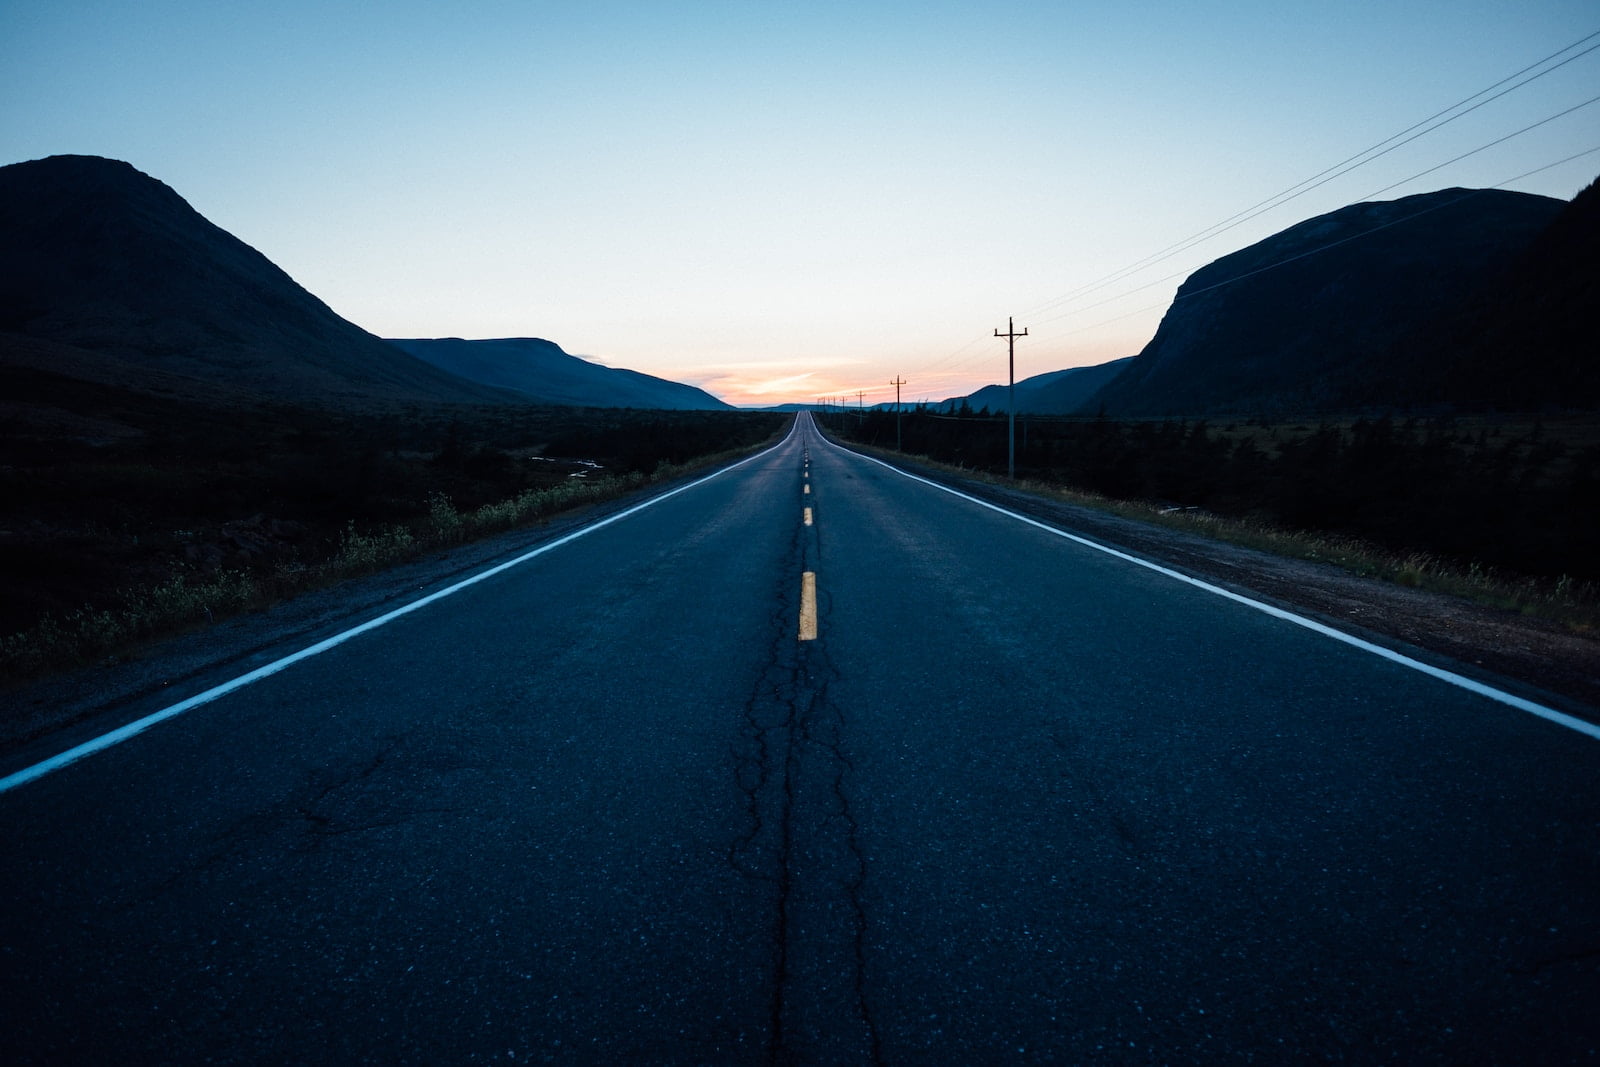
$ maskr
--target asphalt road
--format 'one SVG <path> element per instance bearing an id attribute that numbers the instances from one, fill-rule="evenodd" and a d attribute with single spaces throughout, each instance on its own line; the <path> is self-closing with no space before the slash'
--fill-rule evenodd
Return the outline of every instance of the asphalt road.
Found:
<path id="1" fill-rule="evenodd" d="M 202 704 L 119 743 L 0 793 L 0 1042 L 7 1062 L 525 1062 L 640 1063 L 1338 1062 L 1544 1063 L 1600 1061 L 1600 740 L 918 482 L 824 442 L 804 415 L 788 440 L 770 452 Z M 124 721 L 158 711 L 182 692 L 118 709 Z"/>

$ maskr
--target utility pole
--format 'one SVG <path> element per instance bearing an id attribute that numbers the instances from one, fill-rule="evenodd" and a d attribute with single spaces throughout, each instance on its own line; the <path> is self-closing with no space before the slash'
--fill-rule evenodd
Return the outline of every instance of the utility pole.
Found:
<path id="1" fill-rule="evenodd" d="M 1026 327 L 1020 334 L 1015 331 L 1013 319 L 1008 316 L 1008 332 L 1002 336 L 996 327 L 994 331 L 995 338 L 1005 336 L 1008 340 L 1008 475 L 1013 481 L 1015 477 L 1015 413 L 1014 390 L 1014 342 L 1017 337 L 1028 335 Z"/>
<path id="2" fill-rule="evenodd" d="M 900 387 L 907 383 L 898 377 L 890 383 L 896 387 L 896 400 L 895 404 L 897 438 L 896 451 L 902 451 L 901 426 L 901 398 Z"/>

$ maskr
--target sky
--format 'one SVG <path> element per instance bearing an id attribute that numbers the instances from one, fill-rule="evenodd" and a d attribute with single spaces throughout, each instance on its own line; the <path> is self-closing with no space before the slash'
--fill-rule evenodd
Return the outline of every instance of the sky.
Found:
<path id="1" fill-rule="evenodd" d="M 1016 378 L 1137 354 L 1187 273 L 1300 221 L 1352 203 L 1457 187 L 1500 187 L 1570 199 L 1600 173 L 1600 49 L 1597 0 L 1314 2 L 763 2 L 218 2 L 214 0 L 8 0 L 0 6 L 0 165 L 69 152 L 121 159 L 171 186 L 204 216 L 257 249 L 346 318 L 381 337 L 544 337 L 583 357 L 698 385 L 736 405 L 893 400 L 897 377 L 906 401 L 959 396 L 1008 377 L 1005 331 L 1016 322 Z"/>

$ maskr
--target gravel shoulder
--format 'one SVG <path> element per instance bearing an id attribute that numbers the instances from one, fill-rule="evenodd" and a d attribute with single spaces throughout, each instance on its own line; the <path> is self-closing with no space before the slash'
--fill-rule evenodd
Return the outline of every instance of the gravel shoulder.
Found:
<path id="1" fill-rule="evenodd" d="M 1556 625 L 1458 599 L 1355 576 L 1331 565 L 1280 557 L 900 461 L 899 465 L 921 476 L 1112 547 L 1593 722 L 1600 722 L 1600 640 L 1573 634 Z M 164 694 L 194 693 L 245 673 L 674 487 L 682 482 L 662 484 L 627 497 L 319 591 L 161 643 L 134 657 L 0 690 L 0 761 L 10 769 L 80 742 L 164 705 Z"/>

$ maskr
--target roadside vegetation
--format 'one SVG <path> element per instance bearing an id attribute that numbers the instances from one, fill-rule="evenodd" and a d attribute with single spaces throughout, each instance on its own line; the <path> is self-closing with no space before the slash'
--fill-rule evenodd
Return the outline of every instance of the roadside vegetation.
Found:
<path id="1" fill-rule="evenodd" d="M 1452 418 L 1375 418 L 1320 422 L 1145 420 L 1018 417 L 1016 432 L 1017 478 L 1022 488 L 1131 517 L 1181 528 L 1288 556 L 1329 562 L 1362 575 L 1457 596 L 1557 621 L 1580 633 L 1600 630 L 1600 418 L 1483 416 Z M 899 430 L 903 453 L 1001 481 L 1007 470 L 1008 422 L 985 411 L 943 415 L 917 409 L 902 415 Z M 832 414 L 825 425 L 849 440 L 889 449 L 897 443 L 894 412 Z"/>
<path id="2" fill-rule="evenodd" d="M 100 440 L 11 432 L 0 439 L 0 650 L 0 679 L 17 680 L 116 655 L 147 642 L 319 587 L 609 499 L 749 450 L 784 429 L 789 416 L 746 412 L 669 412 L 566 408 L 469 408 L 340 414 L 292 409 L 206 410 L 146 398 L 116 415 L 124 433 Z"/>

